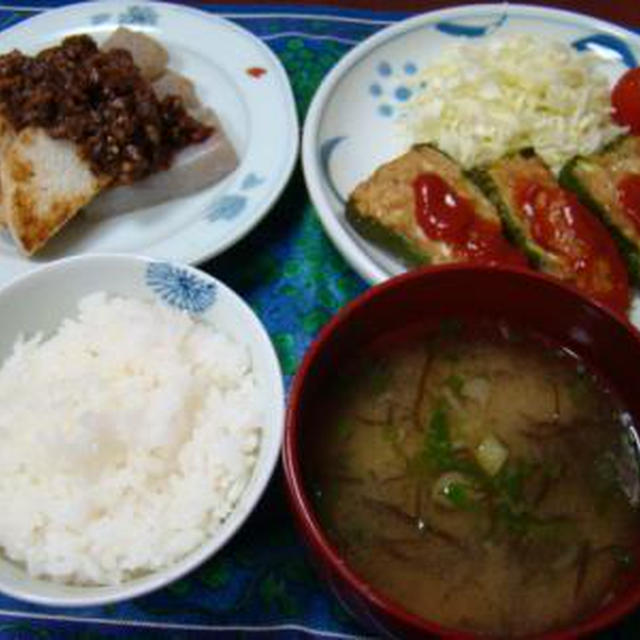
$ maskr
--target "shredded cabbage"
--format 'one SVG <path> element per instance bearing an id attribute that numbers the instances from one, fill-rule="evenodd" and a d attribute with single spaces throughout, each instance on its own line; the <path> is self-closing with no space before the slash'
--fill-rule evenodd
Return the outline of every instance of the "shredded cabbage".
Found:
<path id="1" fill-rule="evenodd" d="M 496 159 L 508 152 L 532 146 L 556 172 L 572 155 L 593 153 L 627 129 L 615 125 L 611 118 L 610 89 L 608 79 L 597 69 L 599 59 L 591 52 L 579 52 L 566 44 L 524 34 L 495 36 L 478 43 L 458 44 L 449 49 L 431 66 L 419 75 L 413 97 L 403 114 L 402 121 L 414 143 L 431 142 L 468 167 Z"/>

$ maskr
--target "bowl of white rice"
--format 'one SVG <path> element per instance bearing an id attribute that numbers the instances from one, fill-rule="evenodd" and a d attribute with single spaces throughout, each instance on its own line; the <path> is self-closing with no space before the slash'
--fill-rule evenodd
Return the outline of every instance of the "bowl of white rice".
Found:
<path id="1" fill-rule="evenodd" d="M 284 392 L 277 356 L 262 324 L 242 299 L 217 279 L 191 267 L 132 256 L 94 255 L 68 258 L 43 267 L 0 289 L 0 515 L 0 591 L 14 597 L 51 606 L 88 606 L 125 600 L 155 590 L 184 575 L 217 552 L 243 524 L 266 488 L 278 458 L 283 434 Z"/>

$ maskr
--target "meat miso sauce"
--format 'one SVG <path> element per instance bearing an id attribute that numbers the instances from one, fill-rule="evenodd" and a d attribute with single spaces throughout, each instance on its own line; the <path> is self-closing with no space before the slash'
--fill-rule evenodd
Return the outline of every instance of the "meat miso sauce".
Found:
<path id="1" fill-rule="evenodd" d="M 637 566 L 640 492 L 638 438 L 631 417 L 602 380 L 569 353 L 509 327 L 481 322 L 467 326 L 451 323 L 429 337 L 405 338 L 374 345 L 346 370 L 337 375 L 307 447 L 311 460 L 309 480 L 319 519 L 352 568 L 376 588 L 409 611 L 448 627 L 505 637 L 528 635 L 571 623 L 604 604 Z"/>

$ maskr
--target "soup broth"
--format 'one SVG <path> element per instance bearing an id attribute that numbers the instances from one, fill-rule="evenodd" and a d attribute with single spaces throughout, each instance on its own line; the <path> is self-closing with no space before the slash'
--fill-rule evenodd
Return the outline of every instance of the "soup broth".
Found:
<path id="1" fill-rule="evenodd" d="M 630 416 L 598 377 L 570 354 L 501 326 L 497 330 L 481 324 L 373 346 L 333 382 L 324 411 L 306 444 L 312 458 L 309 477 L 318 515 L 329 535 L 353 569 L 384 594 L 412 612 L 448 627 L 508 637 L 536 633 L 575 621 L 606 602 L 629 570 L 635 569 L 640 496 L 637 436 Z"/>

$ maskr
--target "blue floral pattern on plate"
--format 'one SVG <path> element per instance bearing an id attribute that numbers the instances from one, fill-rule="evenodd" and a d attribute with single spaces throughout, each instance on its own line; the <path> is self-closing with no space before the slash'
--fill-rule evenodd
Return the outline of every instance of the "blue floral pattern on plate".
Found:
<path id="1" fill-rule="evenodd" d="M 231 220 L 240 214 L 244 209 L 247 203 L 247 199 L 244 195 L 236 194 L 231 194 L 229 195 L 224 195 L 214 202 L 207 216 L 207 217 L 211 222 L 222 219 L 227 220 Z"/>
<path id="2" fill-rule="evenodd" d="M 241 190 L 249 190 L 254 188 L 258 186 L 264 182 L 264 178 L 260 177 L 254 173 L 249 173 L 243 180 L 241 184 Z"/>
<path id="3" fill-rule="evenodd" d="M 201 314 L 214 304 L 216 296 L 216 289 L 214 284 L 204 280 L 192 272 L 165 262 L 152 262 L 147 267 L 145 277 L 146 284 L 165 302 L 171 306 L 193 314 Z"/>
<path id="4" fill-rule="evenodd" d="M 126 10 L 117 15 L 116 22 L 121 25 L 140 25 L 155 26 L 158 22 L 158 13 L 153 7 L 147 6 L 133 5 L 126 8 Z M 112 20 L 112 14 L 108 13 L 101 13 L 93 15 L 90 22 L 95 25 L 99 25 L 107 23 Z"/>
<path id="5" fill-rule="evenodd" d="M 206 216 L 209 221 L 214 222 L 221 219 L 230 220 L 240 215 L 245 208 L 248 202 L 248 195 L 240 194 L 227 194 L 217 199 L 212 205 Z M 255 173 L 251 172 L 244 177 L 240 184 L 240 191 L 246 192 L 256 188 L 265 182 L 264 178 Z"/>
<path id="6" fill-rule="evenodd" d="M 483 25 L 459 23 L 448 21 L 442 21 L 435 24 L 435 28 L 439 31 L 448 35 L 471 38 L 486 36 L 493 32 L 503 25 L 507 19 L 506 12 L 497 18 Z"/>
<path id="7" fill-rule="evenodd" d="M 139 25 L 144 25 L 155 26 L 158 22 L 158 15 L 153 7 L 133 5 L 127 8 L 128 9 L 124 12 L 118 15 L 118 24 Z"/>
<path id="8" fill-rule="evenodd" d="M 111 13 L 100 13 L 92 16 L 91 19 L 91 24 L 96 25 L 101 25 L 107 23 L 111 20 Z"/>
<path id="9" fill-rule="evenodd" d="M 319 152 L 321 169 L 332 192 L 339 202 L 345 203 L 344 199 L 337 188 L 333 179 L 330 169 L 330 163 L 331 157 L 340 143 L 347 139 L 347 136 L 338 136 L 327 139 L 321 144 Z"/>
<path id="10" fill-rule="evenodd" d="M 627 67 L 632 68 L 638 65 L 636 58 L 628 45 L 620 39 L 610 34 L 601 33 L 597 33 L 592 35 L 578 40 L 572 43 L 573 47 L 580 51 L 586 50 L 595 51 L 601 51 L 604 49 L 625 64 Z"/>
<path id="11" fill-rule="evenodd" d="M 408 60 L 403 63 L 398 71 L 388 61 L 383 60 L 376 67 L 377 78 L 368 86 L 368 93 L 378 102 L 377 107 L 378 114 L 386 118 L 394 116 L 396 105 L 407 102 L 412 96 L 415 89 L 411 87 L 412 76 L 416 75 L 418 71 L 418 66 L 413 60 Z"/>

